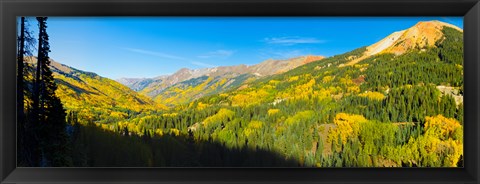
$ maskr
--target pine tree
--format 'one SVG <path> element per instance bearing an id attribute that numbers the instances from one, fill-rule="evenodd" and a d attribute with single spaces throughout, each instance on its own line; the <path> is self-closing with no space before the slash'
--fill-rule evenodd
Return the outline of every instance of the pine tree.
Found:
<path id="1" fill-rule="evenodd" d="M 19 158 L 21 165 L 26 164 L 31 166 L 31 161 L 27 161 L 25 157 L 28 155 L 25 145 L 25 120 L 24 107 L 25 109 L 24 102 L 24 66 L 25 44 L 25 17 L 21 17 L 20 24 L 20 36 L 18 37 L 17 70 L 17 130 L 18 144 L 19 146 L 17 154 Z"/>
<path id="2" fill-rule="evenodd" d="M 37 17 L 37 21 L 39 22 L 39 38 L 37 62 L 36 78 L 34 86 L 34 103 L 33 112 L 34 122 L 38 128 L 36 134 L 39 140 L 39 148 L 41 160 L 40 166 L 66 166 L 71 165 L 71 159 L 67 154 L 69 150 L 68 143 L 68 136 L 66 132 L 66 114 L 59 98 L 54 94 L 57 87 L 54 81 L 53 75 L 49 68 L 50 63 L 48 53 L 50 52 L 49 41 L 49 37 L 46 31 L 46 23 L 47 17 Z"/>
<path id="3" fill-rule="evenodd" d="M 35 40 L 28 28 L 26 17 L 20 17 L 20 24 L 18 40 L 17 61 L 17 126 L 18 164 L 21 166 L 31 166 L 36 165 L 33 163 L 38 163 L 36 157 L 38 148 L 37 141 L 33 135 L 33 131 L 35 131 L 35 127 L 32 126 L 31 120 L 29 114 L 24 110 L 29 110 L 30 108 L 29 104 L 25 104 L 25 99 L 31 99 L 32 95 L 28 87 L 28 83 L 26 80 L 27 76 L 31 74 L 31 69 L 28 64 L 24 62 L 27 58 L 24 56 L 33 56 L 32 51 L 35 46 Z"/>

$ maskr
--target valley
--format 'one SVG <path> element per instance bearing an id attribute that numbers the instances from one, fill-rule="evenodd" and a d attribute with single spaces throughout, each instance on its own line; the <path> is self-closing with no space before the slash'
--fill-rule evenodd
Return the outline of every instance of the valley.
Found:
<path id="1" fill-rule="evenodd" d="M 463 167 L 463 31 L 456 26 L 438 21 L 426 21 L 393 33 L 380 41 L 345 53 L 328 57 L 308 55 L 282 60 L 269 59 L 254 65 L 221 66 L 198 69 L 183 68 L 170 75 L 162 75 L 152 78 L 123 78 L 112 80 L 90 72 L 79 70 L 52 60 L 50 67 L 58 87 L 55 92 L 60 99 L 67 113 L 67 123 L 77 131 L 72 140 L 75 166 L 147 166 L 151 167 L 230 166 L 240 167 L 256 166 L 263 167 L 282 166 L 307 167 Z M 35 58 L 30 58 L 30 65 L 34 66 Z"/>

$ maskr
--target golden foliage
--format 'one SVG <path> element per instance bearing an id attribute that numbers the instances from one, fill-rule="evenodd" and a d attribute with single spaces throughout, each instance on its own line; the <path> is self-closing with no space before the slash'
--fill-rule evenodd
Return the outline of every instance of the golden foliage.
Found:
<path id="1" fill-rule="evenodd" d="M 346 75 L 346 76 L 339 79 L 341 86 L 343 86 L 347 93 L 359 93 L 360 91 L 360 89 L 358 85 L 353 82 L 353 81 L 349 75 Z"/>
<path id="2" fill-rule="evenodd" d="M 233 106 L 248 106 L 261 103 L 264 99 L 270 95 L 265 89 L 257 89 L 259 90 L 255 90 L 247 91 L 248 92 L 242 91 L 242 92 L 231 97 L 232 105 Z"/>
<path id="3" fill-rule="evenodd" d="M 115 119 L 119 120 L 129 118 L 126 110 L 133 112 L 144 112 L 154 110 L 168 109 L 165 106 L 155 103 L 147 97 L 139 94 L 124 86 L 112 80 L 93 75 L 88 75 L 80 72 L 70 73 L 71 76 L 65 74 L 54 73 L 55 80 L 58 87 L 55 93 L 60 98 L 64 109 L 76 111 L 82 124 L 109 119 Z"/>
<path id="4" fill-rule="evenodd" d="M 427 116 L 425 119 L 426 121 L 424 127 L 425 125 L 425 130 L 426 132 L 430 132 L 435 135 L 433 136 L 439 137 L 445 139 L 452 138 L 453 134 L 458 130 L 456 129 L 461 129 L 461 127 L 460 123 L 456 120 L 451 118 L 447 118 L 442 115 L 436 115 L 438 116 L 431 117 Z"/>
<path id="5" fill-rule="evenodd" d="M 110 113 L 110 117 L 112 117 L 118 119 L 123 119 L 129 116 L 125 113 L 123 112 L 119 112 L 113 111 Z"/>
<path id="6" fill-rule="evenodd" d="M 254 120 L 252 120 L 243 131 L 244 135 L 248 137 L 249 136 L 257 130 L 262 128 L 264 123 L 260 121 Z"/>
<path id="7" fill-rule="evenodd" d="M 209 77 L 204 81 L 200 84 L 194 87 L 190 86 L 186 89 L 182 89 L 177 87 L 173 87 L 167 91 L 163 92 L 163 95 L 160 95 L 154 98 L 155 102 L 160 103 L 172 105 L 176 105 L 185 104 L 192 100 L 192 97 L 197 96 L 200 94 L 202 94 L 214 91 L 218 86 L 222 85 L 221 83 L 227 81 L 220 81 L 212 85 L 215 87 L 210 86 L 210 88 L 209 89 L 208 84 L 214 79 L 213 77 Z"/>
<path id="8" fill-rule="evenodd" d="M 170 130 L 170 134 L 172 134 L 176 136 L 179 136 L 180 135 L 180 131 L 179 130 L 175 128 L 171 128 Z"/>
<path id="9" fill-rule="evenodd" d="M 425 133 L 416 139 L 411 138 L 406 145 L 402 146 L 400 152 L 405 153 L 402 154 L 403 160 L 409 160 L 409 163 L 421 164 L 417 162 L 422 157 L 428 163 L 421 163 L 424 165 L 435 163 L 443 163 L 442 167 L 456 167 L 463 153 L 463 128 L 457 120 L 443 117 L 441 114 L 433 117 L 426 117 L 426 122 L 424 126 Z M 442 154 L 447 156 L 442 160 L 437 156 Z"/>
<path id="10" fill-rule="evenodd" d="M 364 97 L 368 98 L 372 100 L 376 100 L 380 101 L 384 99 L 385 97 L 385 95 L 379 92 L 371 92 L 370 91 L 363 93 L 358 95 L 358 96 L 363 97 Z"/>
<path id="11" fill-rule="evenodd" d="M 268 83 L 272 85 L 276 85 L 280 83 L 282 81 L 274 80 L 270 80 Z"/>
<path id="12" fill-rule="evenodd" d="M 178 113 L 166 113 L 161 115 L 163 116 L 161 117 L 174 117 L 178 116 Z"/>
<path id="13" fill-rule="evenodd" d="M 164 135 L 164 133 L 162 129 L 155 129 L 154 133 L 157 135 L 162 136 Z"/>
<path id="14" fill-rule="evenodd" d="M 228 97 L 229 95 L 224 93 L 220 93 L 219 96 L 222 97 Z"/>
<path id="15" fill-rule="evenodd" d="M 336 141 L 339 135 L 344 145 L 347 142 L 348 138 L 355 137 L 357 137 L 362 123 L 363 123 L 367 122 L 367 118 L 366 120 L 362 115 L 348 114 L 344 113 L 340 113 L 335 116 L 334 123 L 337 127 L 333 129 L 332 128 L 330 133 L 328 136 L 328 140 L 329 142 Z"/>
<path id="16" fill-rule="evenodd" d="M 306 83 L 291 87 L 285 91 L 281 92 L 279 95 L 280 98 L 285 99 L 291 98 L 294 99 L 307 99 L 315 93 L 313 89 L 313 87 L 316 83 L 315 79 L 311 78 L 313 79 L 307 80 L 305 80 L 309 82 L 306 82 Z M 307 77 L 304 79 L 308 79 Z"/>
<path id="17" fill-rule="evenodd" d="M 276 114 L 281 111 L 278 109 L 269 109 L 267 113 L 268 113 L 269 116 L 271 116 Z"/>
<path id="18" fill-rule="evenodd" d="M 215 124 L 223 121 L 227 121 L 228 119 L 232 119 L 234 116 L 235 114 L 236 113 L 228 109 L 223 108 L 221 109 L 220 109 L 218 113 L 205 119 L 203 122 L 204 127 L 205 126 L 207 126 L 210 124 Z"/>
<path id="19" fill-rule="evenodd" d="M 297 113 L 293 116 L 289 117 L 285 120 L 285 123 L 290 126 L 295 124 L 298 123 L 304 123 L 314 117 L 315 115 L 314 111 L 308 110 L 306 111 L 302 111 Z"/>
<path id="20" fill-rule="evenodd" d="M 299 78 L 299 76 L 293 76 L 289 78 L 288 81 L 289 82 L 297 81 Z"/>
<path id="21" fill-rule="evenodd" d="M 322 79 L 322 82 L 325 83 L 329 83 L 335 78 L 329 75 L 326 75 L 328 76 L 324 76 Z"/>
<path id="22" fill-rule="evenodd" d="M 198 110 L 202 110 L 209 106 L 210 105 L 200 102 L 198 102 L 196 109 Z"/>
<path id="23" fill-rule="evenodd" d="M 446 146 L 441 146 L 449 150 L 451 154 L 448 155 L 446 159 L 446 166 L 452 167 L 456 167 L 458 165 L 456 165 L 459 161 L 461 157 L 463 154 L 463 142 L 461 142 L 457 140 L 448 139 L 447 141 L 443 142 L 445 145 Z"/>
<path id="24" fill-rule="evenodd" d="M 350 76 L 349 75 L 345 75 L 347 76 L 340 78 L 340 83 L 347 86 L 352 85 L 354 84 Z"/>
<path id="25" fill-rule="evenodd" d="M 365 64 L 354 64 L 353 67 L 356 68 L 362 68 L 367 67 L 370 65 L 367 63 Z"/>
<path id="26" fill-rule="evenodd" d="M 347 92 L 350 93 L 359 93 L 360 91 L 360 90 L 359 86 L 355 85 L 351 86 L 348 86 L 347 88 Z"/>

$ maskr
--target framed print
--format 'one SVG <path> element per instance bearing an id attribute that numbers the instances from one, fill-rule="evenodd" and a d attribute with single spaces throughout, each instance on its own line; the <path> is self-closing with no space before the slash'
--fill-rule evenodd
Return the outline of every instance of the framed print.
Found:
<path id="1" fill-rule="evenodd" d="M 188 182 L 249 183 L 263 182 L 364 183 L 478 183 L 478 113 L 479 1 L 346 1 L 342 2 L 320 1 L 106 1 L 92 2 L 71 0 L 67 1 L 1 1 L 2 70 L 1 75 L 1 183 L 78 183 L 117 182 L 140 183 Z"/>

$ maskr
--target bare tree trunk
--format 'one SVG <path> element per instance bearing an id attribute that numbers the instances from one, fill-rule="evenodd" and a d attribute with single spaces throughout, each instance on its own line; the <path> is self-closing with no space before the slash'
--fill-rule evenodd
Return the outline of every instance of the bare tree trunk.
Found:
<path id="1" fill-rule="evenodd" d="M 33 141 L 40 141 L 38 137 L 38 127 L 40 127 L 40 117 L 39 115 L 40 111 L 40 107 L 39 103 L 40 99 L 40 91 L 39 89 L 42 82 L 41 77 L 42 66 L 43 56 L 42 52 L 43 36 L 43 21 L 40 21 L 41 18 L 37 18 L 39 25 L 40 29 L 39 30 L 38 53 L 37 60 L 37 68 L 35 74 L 35 79 L 33 89 L 33 105 L 32 126 L 33 130 L 31 131 L 33 138 L 32 142 Z M 39 153 L 32 153 L 32 154 L 34 161 L 33 166 L 38 166 L 39 164 Z"/>
<path id="2" fill-rule="evenodd" d="M 39 119 L 39 98 L 40 94 L 39 87 L 41 82 L 41 78 L 40 72 L 41 74 L 41 68 L 42 64 L 41 61 L 43 60 L 42 57 L 41 51 L 42 43 L 42 37 L 40 36 L 39 39 L 38 49 L 37 66 L 35 74 L 35 79 L 33 89 L 33 106 L 34 116 L 33 114 L 34 119 L 34 123 L 38 123 Z M 42 30 L 40 27 L 40 32 L 39 34 L 41 35 L 42 34 Z M 42 24 L 40 22 L 40 26 L 41 28 L 42 26 Z"/>
<path id="3" fill-rule="evenodd" d="M 20 36 L 18 40 L 19 44 L 17 45 L 19 46 L 17 56 L 17 136 L 18 140 L 17 144 L 19 148 L 17 146 L 18 154 L 23 161 L 25 158 L 24 140 L 25 132 L 25 125 L 24 102 L 24 66 L 25 42 L 25 17 L 21 17 L 20 30 Z"/>

